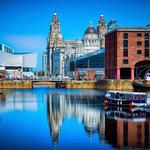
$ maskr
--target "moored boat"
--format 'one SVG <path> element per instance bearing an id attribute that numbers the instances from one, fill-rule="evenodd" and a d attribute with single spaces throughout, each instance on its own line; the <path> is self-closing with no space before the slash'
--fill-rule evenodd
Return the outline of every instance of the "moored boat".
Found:
<path id="1" fill-rule="evenodd" d="M 107 91 L 106 95 L 105 93 L 105 98 L 104 102 L 105 104 L 109 104 L 123 106 L 131 106 L 129 107 L 136 106 L 145 106 L 147 105 L 146 100 L 147 100 L 147 96 L 146 93 L 140 92 L 135 92 L 119 91 Z"/>
<path id="2" fill-rule="evenodd" d="M 132 84 L 135 91 L 150 91 L 150 73 L 149 72 L 145 74 L 144 81 L 142 82 L 138 82 L 136 81 L 132 83 L 134 84 Z"/>

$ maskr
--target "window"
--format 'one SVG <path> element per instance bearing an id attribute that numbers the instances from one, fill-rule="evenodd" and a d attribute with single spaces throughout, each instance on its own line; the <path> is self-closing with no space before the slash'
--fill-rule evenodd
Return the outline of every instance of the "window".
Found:
<path id="1" fill-rule="evenodd" d="M 128 59 L 123 59 L 123 64 L 128 64 Z"/>
<path id="2" fill-rule="evenodd" d="M 142 44 L 142 42 L 141 41 L 137 41 L 137 46 L 141 46 Z"/>
<path id="3" fill-rule="evenodd" d="M 128 40 L 123 40 L 123 47 L 128 47 Z"/>
<path id="4" fill-rule="evenodd" d="M 149 49 L 145 49 L 145 57 L 149 57 Z"/>
<path id="5" fill-rule="evenodd" d="M 149 34 L 147 33 L 145 33 L 145 39 L 148 40 L 149 40 Z"/>
<path id="6" fill-rule="evenodd" d="M 141 55 L 142 54 L 142 50 L 137 50 L 137 55 Z"/>
<path id="7" fill-rule="evenodd" d="M 149 40 L 145 40 L 145 47 L 149 47 Z"/>
<path id="8" fill-rule="evenodd" d="M 28 67 L 24 67 L 23 70 L 25 72 L 29 72 L 33 71 L 33 69 Z"/>
<path id="9" fill-rule="evenodd" d="M 142 37 L 142 34 L 141 33 L 137 33 L 137 37 Z"/>
<path id="10" fill-rule="evenodd" d="M 123 33 L 123 39 L 128 39 L 128 33 Z"/>
<path id="11" fill-rule="evenodd" d="M 124 57 L 128 57 L 128 49 L 123 49 L 123 55 Z"/>

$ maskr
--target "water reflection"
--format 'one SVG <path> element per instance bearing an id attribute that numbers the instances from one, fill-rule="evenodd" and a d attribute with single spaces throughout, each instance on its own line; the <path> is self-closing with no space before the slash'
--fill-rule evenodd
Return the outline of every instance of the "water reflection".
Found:
<path id="1" fill-rule="evenodd" d="M 4 148 L 23 149 L 50 149 L 54 148 L 63 149 L 111 149 L 136 148 L 140 147 L 145 148 L 150 148 L 150 110 L 143 108 L 129 108 L 105 106 L 103 104 L 104 93 L 100 91 L 84 90 L 67 90 L 57 89 L 45 90 L 37 89 L 35 90 L 16 90 L 8 92 L 5 94 L 0 96 L 0 144 L 0 149 Z M 29 144 L 29 148 L 25 147 Z"/>
<path id="2" fill-rule="evenodd" d="M 123 148 L 124 147 L 150 147 L 150 138 L 149 136 L 150 132 L 149 130 L 150 122 L 148 109 L 142 108 L 135 108 L 111 107 L 112 106 L 106 107 L 105 105 L 105 112 L 103 108 L 102 101 L 103 97 L 83 95 L 62 95 L 58 93 L 53 94 L 52 92 L 48 94 L 47 106 L 50 129 L 52 139 L 54 144 L 58 143 L 58 139 L 63 121 L 65 117 L 76 117 L 77 120 L 83 124 L 86 133 L 91 137 L 94 132 L 99 133 L 99 140 L 107 140 L 105 141 L 111 144 L 115 147 Z"/>
<path id="3" fill-rule="evenodd" d="M 25 110 L 36 111 L 37 109 L 37 98 L 35 94 L 35 93 L 27 91 L 22 92 L 18 91 L 13 92 L 12 90 L 12 92 L 8 92 L 5 94 L 1 94 L 0 99 L 0 112 L 7 112 L 13 110 Z"/>
<path id="4" fill-rule="evenodd" d="M 130 108 L 114 107 L 110 106 L 112 107 L 106 107 L 105 129 L 105 136 L 106 140 L 114 146 L 117 147 L 121 148 L 126 147 L 130 147 L 134 148 L 139 147 L 149 147 L 150 145 L 150 133 L 149 129 L 150 123 L 150 115 L 148 111 L 148 109 L 142 108 Z"/>
<path id="5" fill-rule="evenodd" d="M 78 120 L 78 122 L 83 124 L 86 133 L 87 133 L 89 137 L 92 137 L 92 134 L 96 132 L 99 133 L 100 137 L 100 139 L 104 139 L 105 127 L 105 117 L 104 110 L 102 105 L 103 99 L 103 95 L 100 96 L 83 94 L 67 94 L 53 93 L 49 93 L 47 99 L 47 109 L 49 122 L 51 135 L 53 143 L 56 144 L 58 141 L 58 139 L 62 124 L 65 117 L 69 118 L 74 117 Z"/>

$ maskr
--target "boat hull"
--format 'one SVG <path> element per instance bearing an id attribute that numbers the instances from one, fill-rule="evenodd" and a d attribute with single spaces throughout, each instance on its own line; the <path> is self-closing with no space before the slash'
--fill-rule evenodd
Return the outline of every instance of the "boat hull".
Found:
<path id="1" fill-rule="evenodd" d="M 150 91 L 150 84 L 146 83 L 138 82 L 133 82 L 133 84 L 132 84 L 135 91 Z"/>
<path id="2" fill-rule="evenodd" d="M 123 100 L 119 99 L 121 100 L 117 99 L 113 99 L 106 97 L 104 103 L 107 104 L 115 105 L 120 106 L 126 106 L 135 107 L 133 106 L 137 107 L 135 106 L 139 107 L 142 106 L 146 106 L 146 101 L 142 100 Z"/>

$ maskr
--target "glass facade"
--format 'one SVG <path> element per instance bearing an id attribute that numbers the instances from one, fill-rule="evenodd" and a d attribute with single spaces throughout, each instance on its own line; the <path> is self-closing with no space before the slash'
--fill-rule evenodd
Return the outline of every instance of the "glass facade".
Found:
<path id="1" fill-rule="evenodd" d="M 74 71 L 78 68 L 104 68 L 104 56 L 105 58 L 104 53 L 99 53 L 96 55 L 92 55 L 88 57 L 85 57 L 85 58 L 74 61 L 73 60 L 70 64 L 70 71 Z"/>

